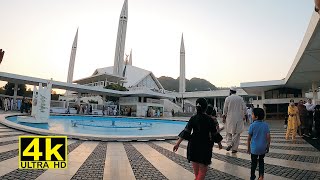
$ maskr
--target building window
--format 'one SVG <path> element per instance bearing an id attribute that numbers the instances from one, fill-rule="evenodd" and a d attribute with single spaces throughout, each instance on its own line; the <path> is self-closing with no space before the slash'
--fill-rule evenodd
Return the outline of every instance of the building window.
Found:
<path id="1" fill-rule="evenodd" d="M 266 92 L 265 93 L 265 99 L 272 99 L 272 91 L 268 91 Z"/>
<path id="2" fill-rule="evenodd" d="M 277 88 L 279 89 L 268 90 L 270 91 L 265 91 L 265 99 L 276 99 L 291 98 L 295 98 L 302 97 L 302 90 L 300 89 L 284 88 Z"/>
<path id="3" fill-rule="evenodd" d="M 273 90 L 272 93 L 272 98 L 274 99 L 278 99 L 279 97 L 279 90 Z"/>

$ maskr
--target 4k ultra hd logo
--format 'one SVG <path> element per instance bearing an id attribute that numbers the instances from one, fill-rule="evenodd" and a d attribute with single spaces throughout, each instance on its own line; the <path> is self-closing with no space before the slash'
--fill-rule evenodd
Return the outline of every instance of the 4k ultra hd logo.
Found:
<path id="1" fill-rule="evenodd" d="M 63 169 L 67 168 L 67 136 L 19 136 L 19 168 L 22 169 Z"/>

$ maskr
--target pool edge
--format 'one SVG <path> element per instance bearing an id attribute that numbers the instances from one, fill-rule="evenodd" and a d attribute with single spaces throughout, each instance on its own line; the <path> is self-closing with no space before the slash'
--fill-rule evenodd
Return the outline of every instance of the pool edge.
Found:
<path id="1" fill-rule="evenodd" d="M 7 117 L 22 116 L 27 114 L 20 114 L 16 113 L 18 114 L 4 114 L 0 115 L 0 124 L 1 124 L 7 127 L 21 131 L 39 135 L 52 135 L 67 136 L 69 140 L 70 139 L 84 140 L 97 141 L 118 142 L 125 142 L 146 141 L 159 141 L 170 140 L 174 140 L 178 139 L 178 135 L 173 135 L 167 134 L 169 135 L 156 136 L 158 135 L 152 136 L 121 136 L 99 135 L 83 134 L 77 133 L 60 133 L 42 129 L 30 127 L 18 124 L 10 121 L 6 119 Z M 175 121 L 186 121 L 184 120 L 172 120 Z M 154 120 L 159 120 L 161 119 L 154 118 Z"/>

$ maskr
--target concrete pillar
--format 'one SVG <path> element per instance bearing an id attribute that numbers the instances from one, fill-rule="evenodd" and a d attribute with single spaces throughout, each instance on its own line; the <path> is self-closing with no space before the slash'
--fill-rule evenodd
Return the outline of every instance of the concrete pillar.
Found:
<path id="1" fill-rule="evenodd" d="M 80 102 L 81 94 L 79 91 L 78 94 L 76 101 L 76 104 L 80 106 Z"/>
<path id="2" fill-rule="evenodd" d="M 214 108 L 217 109 L 217 99 L 218 98 L 214 97 Z"/>
<path id="3" fill-rule="evenodd" d="M 261 91 L 261 99 L 264 100 L 265 99 L 265 95 L 264 91 Z"/>
<path id="4" fill-rule="evenodd" d="M 185 109 L 184 104 L 183 93 L 182 96 L 181 100 L 182 106 L 182 112 L 186 112 L 185 111 L 184 107 Z"/>
<path id="5" fill-rule="evenodd" d="M 106 101 L 106 95 L 104 95 L 102 96 L 103 104 L 104 105 Z"/>
<path id="6" fill-rule="evenodd" d="M 18 85 L 16 82 L 14 85 L 14 91 L 13 100 L 14 106 L 13 104 L 14 109 L 16 109 L 17 101 L 17 97 Z"/>
<path id="7" fill-rule="evenodd" d="M 316 82 L 313 82 L 312 85 L 312 90 L 313 96 L 312 103 L 315 104 L 316 104 L 316 100 L 318 99 L 317 94 L 318 87 Z"/>
<path id="8" fill-rule="evenodd" d="M 261 99 L 260 103 L 258 103 L 260 108 L 263 108 L 263 106 L 265 99 L 265 92 L 263 91 L 261 91 Z"/>

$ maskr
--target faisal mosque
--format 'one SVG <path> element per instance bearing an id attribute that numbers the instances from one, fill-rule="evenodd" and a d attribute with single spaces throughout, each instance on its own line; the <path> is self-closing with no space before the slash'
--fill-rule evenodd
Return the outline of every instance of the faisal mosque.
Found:
<path id="1" fill-rule="evenodd" d="M 181 41 L 177 43 L 177 53 L 180 53 L 180 68 L 179 92 L 172 92 L 165 90 L 154 74 L 150 71 L 134 66 L 134 62 L 132 50 L 129 55 L 125 55 L 125 49 L 128 15 L 128 0 L 125 0 L 120 13 L 115 50 L 114 62 L 113 66 L 97 68 L 90 77 L 84 77 L 78 80 L 73 79 L 74 69 L 78 44 L 76 43 L 80 37 L 77 29 L 72 46 L 68 71 L 67 82 L 51 81 L 52 88 L 62 89 L 66 91 L 65 95 L 60 97 L 59 101 L 51 103 L 51 112 L 64 113 L 66 108 L 84 104 L 92 104 L 94 114 L 101 114 L 102 107 L 107 106 L 117 109 L 120 114 L 126 110 L 130 109 L 132 116 L 147 116 L 149 112 L 159 111 L 162 116 L 171 116 L 172 109 L 175 112 L 193 113 L 195 109 L 195 103 L 197 98 L 202 97 L 207 98 L 210 104 L 215 107 L 218 112 L 222 111 L 225 98 L 229 95 L 229 90 L 198 91 L 192 92 L 186 92 L 186 83 L 185 62 L 186 54 L 184 40 L 185 36 L 181 35 Z M 319 96 L 320 76 L 320 32 L 319 13 L 314 11 L 296 56 L 286 77 L 279 77 L 279 80 L 241 83 L 237 90 L 237 94 L 243 97 L 246 103 L 266 108 L 267 118 L 273 119 L 282 118 L 286 113 L 289 100 L 293 99 L 297 102 L 302 99 L 311 98 L 316 104 L 320 104 Z M 0 72 L 0 80 L 15 83 L 13 101 L 22 98 L 17 96 L 18 84 L 24 84 L 37 86 L 41 83 L 46 84 L 49 80 L 40 78 L 27 76 L 5 72 Z M 115 84 L 125 87 L 127 91 L 122 91 L 107 89 L 104 87 Z M 117 98 L 117 100 L 110 104 L 111 98 Z M 179 44 L 180 42 L 180 52 L 178 52 Z"/>

